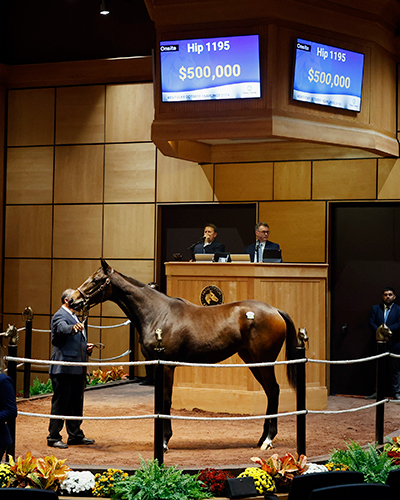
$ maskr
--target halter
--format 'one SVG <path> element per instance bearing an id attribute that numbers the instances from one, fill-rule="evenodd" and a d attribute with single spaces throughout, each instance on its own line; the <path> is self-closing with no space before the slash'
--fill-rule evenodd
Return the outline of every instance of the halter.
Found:
<path id="1" fill-rule="evenodd" d="M 78 287 L 77 289 L 81 295 L 85 302 L 85 306 L 89 309 L 90 309 L 90 305 L 89 308 L 87 305 L 88 301 L 96 295 L 101 292 L 103 292 L 103 299 L 104 297 L 105 289 L 110 283 L 110 278 L 107 278 L 104 283 L 103 283 L 96 289 L 90 294 L 85 293 L 81 288 L 82 287 Z"/>

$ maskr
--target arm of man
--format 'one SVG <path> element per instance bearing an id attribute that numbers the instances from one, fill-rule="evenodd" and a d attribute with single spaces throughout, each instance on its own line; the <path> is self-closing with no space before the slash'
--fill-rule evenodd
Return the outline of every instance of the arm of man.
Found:
<path id="1" fill-rule="evenodd" d="M 0 406 L 2 409 L 0 412 L 0 422 L 7 422 L 12 420 L 17 417 L 17 410 L 15 393 L 11 379 L 9 377 L 5 377 L 0 384 Z"/>
<path id="2" fill-rule="evenodd" d="M 371 331 L 375 334 L 377 329 L 382 323 L 384 321 L 379 321 L 379 306 L 373 306 L 371 309 L 369 317 L 369 324 Z"/>

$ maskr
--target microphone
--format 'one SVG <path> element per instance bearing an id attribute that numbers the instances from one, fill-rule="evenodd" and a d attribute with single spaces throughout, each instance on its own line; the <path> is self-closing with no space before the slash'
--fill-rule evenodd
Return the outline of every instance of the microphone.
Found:
<path id="1" fill-rule="evenodd" d="M 205 236 L 204 236 L 196 242 L 191 245 L 186 249 L 189 250 L 190 250 L 194 248 L 197 244 L 201 243 L 205 240 Z"/>
<path id="2" fill-rule="evenodd" d="M 256 242 L 255 250 L 256 258 L 256 262 L 259 262 L 259 255 L 260 243 L 258 239 Z"/>

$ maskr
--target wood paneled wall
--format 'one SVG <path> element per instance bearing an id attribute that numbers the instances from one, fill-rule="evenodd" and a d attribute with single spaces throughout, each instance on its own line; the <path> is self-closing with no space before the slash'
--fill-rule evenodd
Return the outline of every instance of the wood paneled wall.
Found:
<path id="1" fill-rule="evenodd" d="M 310 148 L 301 158 L 288 147 L 281 161 L 235 161 L 223 159 L 223 148 L 218 163 L 201 165 L 163 156 L 149 140 L 154 108 L 152 83 L 91 84 L 45 88 L 44 80 L 38 88 L 12 88 L 0 103 L 0 113 L 8 106 L 6 153 L 6 182 L 3 299 L 3 326 L 12 323 L 21 326 L 20 313 L 29 305 L 35 312 L 34 327 L 48 329 L 51 316 L 59 306 L 61 292 L 67 287 L 80 285 L 99 265 L 99 258 L 104 257 L 119 270 L 144 282 L 154 280 L 157 242 L 157 206 L 161 204 L 214 203 L 251 201 L 257 203 L 259 219 L 271 224 L 271 240 L 279 242 L 286 262 L 327 262 L 328 226 L 328 203 L 338 200 L 400 200 L 400 160 L 396 158 L 377 159 L 366 153 L 365 158 L 351 158 L 351 149 L 342 157 L 343 152 L 329 147 Z M 126 327 L 113 333 L 92 329 L 90 335 L 106 343 L 103 358 L 122 353 L 126 347 Z M 90 322 L 102 324 L 119 323 L 124 314 L 116 305 L 108 303 L 93 309 Z M 34 342 L 33 357 L 48 357 L 50 353 L 49 335 L 40 333 L 40 342 Z"/>

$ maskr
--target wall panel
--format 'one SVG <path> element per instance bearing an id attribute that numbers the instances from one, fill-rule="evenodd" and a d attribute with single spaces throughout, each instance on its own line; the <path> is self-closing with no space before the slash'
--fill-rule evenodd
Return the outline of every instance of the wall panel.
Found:
<path id="1" fill-rule="evenodd" d="M 153 85 L 150 83 L 142 84 L 110 85 L 106 87 L 107 102 L 106 100 L 106 143 L 117 142 L 150 141 L 151 125 L 154 113 L 153 96 Z"/>
<path id="2" fill-rule="evenodd" d="M 150 143 L 135 143 L 133 144 L 114 144 L 106 145 L 105 150 L 105 169 L 104 192 L 104 201 L 121 203 L 126 202 L 155 202 L 155 161 L 156 153 L 154 145 Z"/>
<path id="3" fill-rule="evenodd" d="M 274 200 L 311 200 L 311 162 L 283 162 L 281 163 L 274 163 Z"/>
<path id="4" fill-rule="evenodd" d="M 55 147 L 54 203 L 101 203 L 103 199 L 103 173 L 104 147 L 101 145 L 85 145 L 81 146 L 65 146 Z"/>
<path id="5" fill-rule="evenodd" d="M 9 91 L 8 98 L 8 125 L 7 142 L 8 146 L 19 146 L 50 145 L 54 143 L 54 113 L 55 90 L 51 89 L 34 89 L 13 91 Z"/>
<path id="6" fill-rule="evenodd" d="M 378 199 L 382 200 L 387 199 L 400 199 L 400 163 L 399 159 L 393 158 L 384 159 L 378 160 Z"/>
<path id="7" fill-rule="evenodd" d="M 233 164 L 215 164 L 215 196 L 217 201 L 240 201 L 271 200 L 273 195 L 273 163 L 237 163 Z"/>
<path id="8" fill-rule="evenodd" d="M 6 213 L 5 257 L 40 257 L 51 258 L 52 221 L 52 207 L 49 205 L 22 205 L 18 206 L 7 206 Z"/>
<path id="9" fill-rule="evenodd" d="M 53 254 L 53 258 L 66 258 L 95 259 L 100 257 L 102 253 L 102 205 L 54 205 L 54 221 Z"/>
<path id="10" fill-rule="evenodd" d="M 157 202 L 181 202 L 200 201 L 209 202 L 213 201 L 213 165 L 208 164 L 204 165 L 199 165 L 192 162 L 166 157 L 157 150 Z"/>
<path id="11" fill-rule="evenodd" d="M 313 181 L 312 185 L 313 199 L 374 199 L 376 196 L 376 160 L 353 160 L 319 161 L 313 163 Z"/>
<path id="12" fill-rule="evenodd" d="M 282 253 L 284 262 L 326 262 L 326 256 L 325 242 L 326 234 L 326 211 L 325 202 L 268 202 L 260 203 L 259 214 L 259 219 L 270 224 L 270 240 L 279 243 L 282 249 Z"/>
<path id="13" fill-rule="evenodd" d="M 35 314 L 50 314 L 51 267 L 51 259 L 5 259 L 4 276 L 4 313 L 21 314 L 27 306 L 31 306 Z"/>
<path id="14" fill-rule="evenodd" d="M 117 205 L 105 205 L 104 210 L 104 241 L 103 246 L 104 256 L 108 259 L 127 259 L 131 258 L 146 259 L 154 259 L 154 224 L 155 210 L 153 204 L 129 204 L 123 205 L 119 204 Z"/>
<path id="15" fill-rule="evenodd" d="M 71 144 L 94 143 L 100 143 L 104 142 L 104 121 L 105 99 L 105 87 L 101 85 L 96 86 L 68 87 L 57 89 L 56 96 L 56 104 L 57 108 L 56 121 L 56 144 Z"/>
<path id="16" fill-rule="evenodd" d="M 6 203 L 11 204 L 35 204 L 52 203 L 53 191 L 53 147 L 22 147 L 18 148 L 9 148 L 7 154 L 7 194 Z"/>

